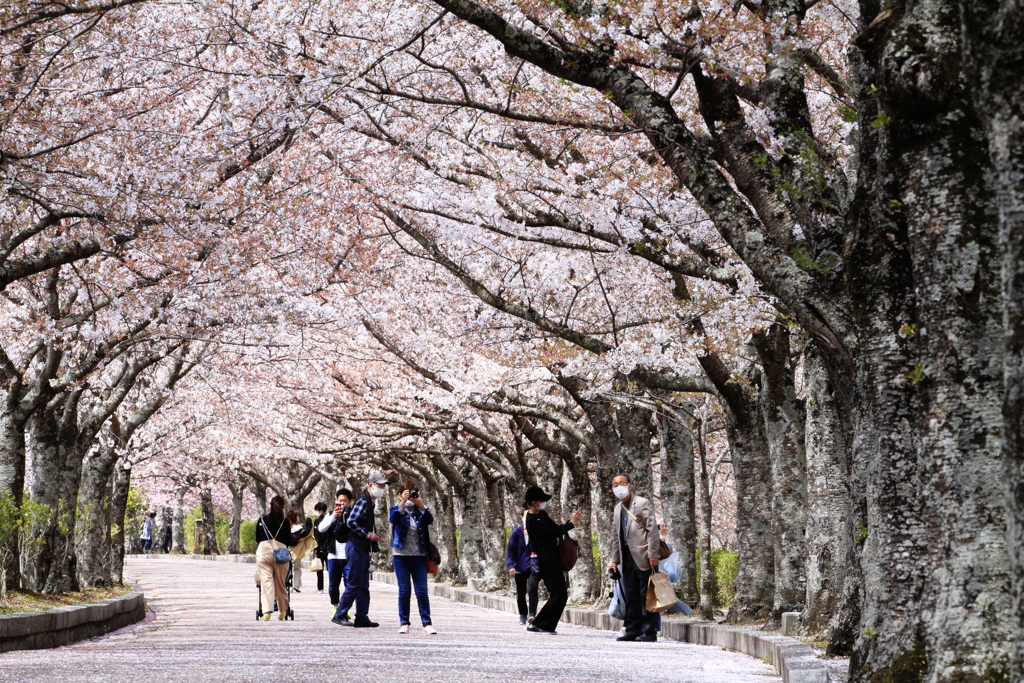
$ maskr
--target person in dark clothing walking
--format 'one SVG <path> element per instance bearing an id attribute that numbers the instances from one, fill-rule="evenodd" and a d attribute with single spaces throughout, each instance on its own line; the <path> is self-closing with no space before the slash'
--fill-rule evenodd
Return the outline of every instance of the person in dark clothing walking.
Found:
<path id="1" fill-rule="evenodd" d="M 528 513 L 526 523 L 526 532 L 530 537 L 530 543 L 537 556 L 537 560 L 540 571 L 540 578 L 544 583 L 550 596 L 527 630 L 536 633 L 554 634 L 567 602 L 568 596 L 566 579 L 561 567 L 558 544 L 560 537 L 566 534 L 578 524 L 582 513 L 578 508 L 568 523 L 558 526 L 543 509 L 552 496 L 543 492 L 539 487 L 533 486 L 526 490 L 525 498 Z"/>
<path id="2" fill-rule="evenodd" d="M 314 511 L 318 513 L 317 517 L 314 521 L 314 536 L 317 546 L 315 553 L 315 557 L 320 561 L 325 568 L 327 564 L 327 555 L 326 540 L 323 533 L 320 532 L 319 527 L 326 517 L 327 508 L 326 504 L 322 502 L 318 502 L 314 507 Z M 316 592 L 321 595 L 324 591 L 324 571 L 322 570 L 314 572 L 317 577 L 317 588 Z"/>
<path id="3" fill-rule="evenodd" d="M 370 577 L 370 552 L 379 552 L 379 538 L 375 531 L 374 506 L 375 500 L 384 496 L 387 479 L 383 474 L 376 472 L 370 475 L 366 491 L 357 498 L 347 519 L 349 533 L 346 545 L 346 555 L 347 559 L 345 589 L 337 608 L 332 622 L 341 625 L 351 625 L 357 627 L 376 627 L 380 625 L 370 620 L 368 614 L 370 599 L 369 587 Z M 345 616 L 354 603 L 356 609 L 354 621 L 349 621 Z"/>
<path id="4" fill-rule="evenodd" d="M 165 529 L 162 547 L 164 555 L 170 552 L 172 546 L 173 532 L 173 527 L 171 522 L 168 522 Z"/>
<path id="5" fill-rule="evenodd" d="M 535 617 L 538 603 L 539 574 L 534 572 L 531 556 L 533 552 L 525 532 L 526 511 L 524 506 L 524 525 L 517 526 L 510 534 L 507 550 L 507 565 L 509 569 L 509 575 L 514 579 L 516 587 L 517 603 L 521 625 L 527 624 L 528 618 Z"/>

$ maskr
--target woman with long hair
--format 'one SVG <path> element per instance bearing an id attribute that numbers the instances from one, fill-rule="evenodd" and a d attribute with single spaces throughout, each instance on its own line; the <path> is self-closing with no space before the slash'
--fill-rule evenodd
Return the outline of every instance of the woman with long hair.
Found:
<path id="1" fill-rule="evenodd" d="M 263 620 L 270 620 L 276 598 L 278 610 L 278 618 L 283 621 L 288 613 L 289 601 L 285 583 L 289 567 L 289 562 L 275 563 L 274 549 L 297 546 L 300 541 L 311 533 L 312 525 L 310 520 L 296 532 L 292 532 L 292 527 L 285 515 L 285 500 L 280 496 L 274 496 L 270 502 L 270 511 L 258 521 L 256 531 L 257 548 L 256 552 L 257 568 L 260 577 Z"/>

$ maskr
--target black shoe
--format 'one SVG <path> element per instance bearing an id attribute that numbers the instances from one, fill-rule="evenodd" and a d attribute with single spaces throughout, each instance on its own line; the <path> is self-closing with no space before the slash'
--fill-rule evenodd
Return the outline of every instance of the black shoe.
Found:
<path id="1" fill-rule="evenodd" d="M 296 587 L 293 587 L 292 590 L 297 593 L 301 593 L 301 592 L 300 588 Z"/>
<path id="2" fill-rule="evenodd" d="M 635 642 L 657 642 L 657 635 L 641 635 L 635 638 Z"/>
<path id="3" fill-rule="evenodd" d="M 353 622 L 352 622 L 345 616 L 339 617 L 335 616 L 331 621 L 335 624 L 342 626 L 353 626 Z"/>
<path id="4" fill-rule="evenodd" d="M 628 641 L 630 642 L 638 640 L 638 636 L 628 634 L 617 636 L 616 641 Z"/>
<path id="5" fill-rule="evenodd" d="M 521 625 L 526 625 L 527 623 L 527 616 L 523 615 L 521 615 L 519 619 L 520 626 Z"/>
<path id="6" fill-rule="evenodd" d="M 549 631 L 530 625 L 526 630 L 532 633 L 539 633 L 552 635 L 556 635 L 558 633 L 555 631 Z"/>
<path id="7" fill-rule="evenodd" d="M 354 627 L 377 627 L 380 625 L 378 623 L 370 621 L 368 618 L 361 618 L 357 617 L 353 623 Z"/>

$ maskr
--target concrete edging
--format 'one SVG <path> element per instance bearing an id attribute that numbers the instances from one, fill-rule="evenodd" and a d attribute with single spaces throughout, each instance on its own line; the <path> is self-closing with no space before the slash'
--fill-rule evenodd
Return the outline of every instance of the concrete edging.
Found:
<path id="1" fill-rule="evenodd" d="M 18 650 L 53 648 L 105 634 L 138 622 L 145 618 L 145 603 L 143 591 L 136 589 L 126 595 L 101 601 L 93 604 L 64 606 L 38 612 L 18 613 L 0 616 L 0 653 Z"/>
<path id="2" fill-rule="evenodd" d="M 182 559 L 227 562 L 256 564 L 256 558 L 254 554 L 221 554 L 217 555 L 189 554 L 184 553 L 178 554 L 165 554 L 161 552 L 148 554 L 140 553 L 133 553 L 125 556 L 133 559 L 152 560 L 163 558 L 172 559 Z"/>
<path id="3" fill-rule="evenodd" d="M 810 646 L 798 640 L 771 633 L 739 629 L 703 622 L 663 620 L 662 634 L 666 637 L 678 641 L 717 647 L 746 654 L 766 661 L 775 668 L 785 683 L 828 683 L 828 668 L 815 654 Z M 451 600 L 518 615 L 517 601 L 513 598 L 430 582 L 428 586 L 431 594 Z M 619 631 L 622 622 L 604 612 L 567 607 L 562 615 L 562 622 L 606 630 Z M 393 573 L 374 572 L 373 581 L 396 585 L 396 579 Z"/>

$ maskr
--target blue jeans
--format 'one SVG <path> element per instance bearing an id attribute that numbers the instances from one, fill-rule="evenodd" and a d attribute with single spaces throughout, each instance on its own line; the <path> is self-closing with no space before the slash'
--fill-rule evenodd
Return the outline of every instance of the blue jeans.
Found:
<path id="1" fill-rule="evenodd" d="M 335 616 L 340 617 L 348 612 L 354 602 L 356 619 L 367 619 L 370 600 L 369 586 L 370 578 L 369 572 L 370 560 L 369 552 L 349 541 L 346 545 L 347 562 L 345 580 L 345 590 L 340 599 Z"/>
<path id="2" fill-rule="evenodd" d="M 420 617 L 423 625 L 431 624 L 430 610 L 427 583 L 427 570 L 425 556 L 404 556 L 394 555 L 393 559 L 399 594 L 398 605 L 400 621 L 402 625 L 410 623 L 410 580 L 415 589 Z"/>
<path id="3" fill-rule="evenodd" d="M 328 592 L 331 604 L 336 606 L 340 601 L 340 589 L 342 584 L 347 561 L 346 559 L 330 559 L 327 561 L 328 583 Z"/>

